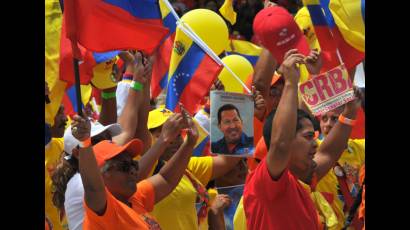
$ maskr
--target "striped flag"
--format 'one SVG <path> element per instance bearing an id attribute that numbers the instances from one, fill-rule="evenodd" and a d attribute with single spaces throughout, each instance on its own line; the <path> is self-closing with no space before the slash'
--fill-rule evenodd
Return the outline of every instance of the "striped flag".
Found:
<path id="1" fill-rule="evenodd" d="M 262 50 L 262 48 L 250 42 L 241 40 L 231 39 L 229 44 L 227 48 L 226 47 L 226 52 L 228 55 L 235 54 L 240 55 L 244 57 L 254 66 L 255 66 L 258 59 Z"/>
<path id="2" fill-rule="evenodd" d="M 164 41 L 159 48 L 153 64 L 153 68 L 151 84 L 151 97 L 156 98 L 160 94 L 163 89 L 167 87 L 168 79 L 168 73 L 173 45 L 175 37 L 176 25 L 177 20 L 174 16 L 166 6 L 163 0 L 160 0 L 159 3 L 160 8 L 162 17 L 162 21 L 164 26 L 170 30 L 166 37 Z"/>
<path id="3" fill-rule="evenodd" d="M 309 12 L 314 31 L 324 56 L 324 66 L 323 71 L 326 71 L 340 65 L 337 55 L 336 47 L 342 59 L 348 69 L 352 69 L 364 59 L 364 53 L 354 48 L 345 40 L 340 31 L 338 26 L 335 22 L 333 15 L 329 7 L 331 1 L 327 0 L 303 0 L 304 5 L 306 6 Z"/>
<path id="4" fill-rule="evenodd" d="M 189 113 L 193 114 L 196 112 L 198 104 L 209 91 L 212 85 L 222 68 L 218 63 L 217 63 L 198 45 L 181 30 L 176 36 L 172 53 L 168 78 L 168 83 L 166 99 L 166 108 L 175 112 L 179 112 L 178 102 L 182 103 Z"/>

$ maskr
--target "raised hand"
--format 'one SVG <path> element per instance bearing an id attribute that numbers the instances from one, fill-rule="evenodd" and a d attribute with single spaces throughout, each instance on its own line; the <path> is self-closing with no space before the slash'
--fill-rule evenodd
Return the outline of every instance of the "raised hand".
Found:
<path id="1" fill-rule="evenodd" d="M 87 119 L 77 115 L 74 115 L 72 125 L 71 123 L 71 128 L 72 134 L 76 139 L 80 141 L 84 141 L 88 139 L 90 136 L 91 129 L 91 125 L 90 120 Z"/>
<path id="2" fill-rule="evenodd" d="M 264 8 L 276 6 L 277 4 L 272 2 L 268 0 L 265 0 L 264 3 Z"/>
<path id="3" fill-rule="evenodd" d="M 169 143 L 173 141 L 180 133 L 181 129 L 189 127 L 186 121 L 184 121 L 183 115 L 179 113 L 176 113 L 169 117 L 163 126 L 160 138 L 161 138 L 167 143 Z"/>
<path id="4" fill-rule="evenodd" d="M 228 196 L 230 195 L 222 194 L 218 194 L 215 199 L 214 204 L 213 202 L 212 208 L 218 213 L 223 212 L 223 211 L 225 208 L 230 206 L 232 202 L 232 199 Z"/>
<path id="5" fill-rule="evenodd" d="M 364 98 L 364 93 L 358 87 L 354 86 L 353 88 L 355 96 L 355 99 L 351 101 L 346 104 L 345 110 L 352 111 L 356 111 L 361 107 L 363 98 Z"/>
<path id="6" fill-rule="evenodd" d="M 279 68 L 279 72 L 283 75 L 285 82 L 291 83 L 297 85 L 299 81 L 300 77 L 300 72 L 299 67 L 295 64 L 303 64 L 305 63 L 304 59 L 304 55 L 300 54 L 297 49 L 291 49 L 285 54 L 283 62 Z"/>
<path id="7" fill-rule="evenodd" d="M 311 50 L 310 54 L 305 58 L 306 66 L 310 74 L 319 74 L 323 64 L 322 58 L 320 52 L 316 49 L 312 50 Z"/>
<path id="8" fill-rule="evenodd" d="M 190 145 L 194 146 L 199 136 L 199 133 L 194 121 L 193 120 L 192 116 L 188 113 L 182 104 L 180 102 L 179 106 L 180 106 L 181 113 L 185 122 L 186 122 L 188 127 L 187 134 L 187 143 Z"/>
<path id="9" fill-rule="evenodd" d="M 266 108 L 266 104 L 264 99 L 260 92 L 261 91 L 256 90 L 255 86 L 252 86 L 252 93 L 254 100 L 254 108 L 255 106 L 254 116 L 258 118 L 260 120 L 262 120 L 265 113 Z"/>

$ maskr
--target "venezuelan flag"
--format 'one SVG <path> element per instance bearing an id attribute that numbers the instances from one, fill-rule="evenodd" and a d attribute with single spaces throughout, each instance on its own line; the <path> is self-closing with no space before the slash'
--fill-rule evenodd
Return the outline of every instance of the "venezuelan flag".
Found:
<path id="1" fill-rule="evenodd" d="M 329 27 L 325 16 L 320 5 L 319 0 L 314 1 L 310 0 L 308 5 L 299 10 L 299 11 L 295 17 L 295 20 L 301 28 L 303 32 L 308 39 L 311 48 L 317 48 L 321 50 L 323 61 L 323 67 L 321 72 L 325 72 L 338 66 L 341 64 L 338 58 L 336 49 L 337 50 L 338 46 L 333 36 Z"/>
<path id="2" fill-rule="evenodd" d="M 334 19 L 336 24 L 344 39 L 348 44 L 361 52 L 365 52 L 365 0 L 330 0 L 329 7 Z"/>
<path id="3" fill-rule="evenodd" d="M 226 52 L 228 55 L 235 54 L 240 55 L 244 57 L 254 66 L 255 66 L 258 59 L 262 50 L 262 48 L 250 42 L 241 40 L 231 39 L 229 44 L 227 48 L 226 47 Z"/>
<path id="4" fill-rule="evenodd" d="M 324 69 L 330 69 L 336 66 L 340 63 L 337 57 L 336 46 L 340 54 L 342 60 L 345 64 L 348 69 L 352 69 L 364 59 L 364 54 L 347 43 L 341 34 L 337 25 L 329 8 L 330 0 L 303 0 L 304 6 L 305 4 L 309 12 L 316 36 L 319 42 L 321 49 L 325 51 L 324 54 L 325 63 L 324 64 Z"/>
<path id="5" fill-rule="evenodd" d="M 153 66 L 152 78 L 151 83 L 151 97 L 156 98 L 164 88 L 166 88 L 168 81 L 168 72 L 172 50 L 173 45 L 175 37 L 176 25 L 177 20 L 175 17 L 166 6 L 163 0 L 160 0 L 159 3 L 162 17 L 163 25 L 170 30 L 164 41 L 160 46 L 157 53 Z"/>
<path id="6" fill-rule="evenodd" d="M 89 84 L 95 73 L 99 78 L 102 75 L 106 75 L 107 78 L 111 74 L 113 61 L 112 60 L 118 55 L 119 51 L 101 52 L 92 52 L 86 49 L 80 45 L 78 45 L 82 59 L 79 63 L 80 80 L 80 84 L 85 85 Z M 74 56 L 70 40 L 64 36 L 60 36 L 60 58 L 59 63 L 60 71 L 59 75 L 61 80 L 68 83 L 68 87 L 75 83 L 73 59 Z M 64 23 L 60 33 L 64 34 L 66 30 Z M 106 65 L 108 61 L 108 67 Z"/>
<path id="7" fill-rule="evenodd" d="M 169 31 L 162 25 L 160 10 L 159 9 L 158 0 L 89 0 L 85 1 L 81 0 L 64 0 L 64 16 L 67 20 L 67 36 L 72 42 L 75 48 L 77 41 L 82 45 L 89 50 L 97 52 L 104 52 L 114 50 L 121 50 L 132 49 L 141 50 L 150 53 L 156 48 Z"/>
<path id="8" fill-rule="evenodd" d="M 208 142 L 209 144 L 210 138 L 208 133 L 195 119 L 194 121 L 197 127 L 199 134 L 199 136 L 197 142 L 194 147 L 193 151 L 192 156 L 203 156 L 204 154 L 205 148 L 207 144 Z"/>
<path id="9" fill-rule="evenodd" d="M 189 113 L 193 114 L 196 113 L 197 105 L 208 92 L 212 84 L 221 70 L 221 66 L 217 63 L 199 46 L 181 30 L 177 31 L 177 32 L 171 57 L 168 79 L 168 83 L 166 99 L 166 108 L 177 113 L 179 111 L 178 102 L 182 102 Z"/>

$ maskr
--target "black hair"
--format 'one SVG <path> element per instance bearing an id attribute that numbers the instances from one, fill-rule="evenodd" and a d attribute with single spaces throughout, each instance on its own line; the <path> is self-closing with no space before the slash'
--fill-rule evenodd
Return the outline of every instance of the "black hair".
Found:
<path id="1" fill-rule="evenodd" d="M 238 109 L 232 104 L 227 104 L 223 105 L 223 106 L 219 108 L 218 113 L 218 124 L 220 124 L 221 120 L 221 114 L 223 111 L 230 110 L 236 110 L 237 113 L 240 119 L 241 119 L 241 117 Z"/>
<path id="2" fill-rule="evenodd" d="M 64 211 L 65 194 L 67 186 L 68 181 L 78 172 L 79 172 L 79 164 L 78 159 L 76 159 L 73 155 L 69 160 L 63 159 L 59 165 L 57 165 L 55 172 L 51 175 L 53 191 L 52 198 L 53 204 L 59 209 Z"/>
<path id="3" fill-rule="evenodd" d="M 275 109 L 273 109 L 266 119 L 263 128 L 263 138 L 264 138 L 267 149 L 269 150 L 271 138 L 272 126 L 272 122 L 274 117 L 277 110 Z M 304 110 L 298 109 L 297 112 L 297 118 L 296 131 L 300 130 L 302 127 L 302 126 L 301 122 L 303 118 L 305 118 L 312 122 L 315 128 L 315 130 L 321 126 L 317 126 L 317 122 L 315 122 L 314 123 L 314 118 L 313 118 L 306 112 Z M 314 125 L 315 123 L 316 123 L 316 125 Z"/>

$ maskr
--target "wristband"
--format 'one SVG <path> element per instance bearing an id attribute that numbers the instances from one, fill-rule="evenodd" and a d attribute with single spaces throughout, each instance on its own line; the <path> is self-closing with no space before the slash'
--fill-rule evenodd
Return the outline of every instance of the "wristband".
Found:
<path id="1" fill-rule="evenodd" d="M 341 113 L 340 115 L 338 121 L 343 124 L 351 126 L 354 126 L 356 124 L 356 120 L 351 119 L 344 117 Z"/>
<path id="2" fill-rule="evenodd" d="M 129 78 L 133 78 L 133 73 L 131 72 L 125 72 L 123 75 L 123 77 Z"/>
<path id="3" fill-rule="evenodd" d="M 90 136 L 89 138 L 81 142 L 80 142 L 79 146 L 82 148 L 90 147 L 92 144 Z"/>
<path id="4" fill-rule="evenodd" d="M 103 91 L 101 95 L 102 98 L 106 100 L 116 98 L 116 94 L 115 90 L 114 92 L 105 92 Z"/>
<path id="5" fill-rule="evenodd" d="M 143 87 L 143 85 L 141 83 L 134 80 L 133 80 L 130 85 L 131 88 L 138 92 L 141 91 L 142 91 Z"/>

